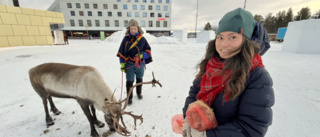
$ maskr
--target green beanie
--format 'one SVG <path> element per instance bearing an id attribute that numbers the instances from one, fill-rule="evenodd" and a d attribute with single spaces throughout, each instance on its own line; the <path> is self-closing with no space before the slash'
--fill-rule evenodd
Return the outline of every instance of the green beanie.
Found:
<path id="1" fill-rule="evenodd" d="M 238 8 L 234 10 L 229 12 L 223 16 L 224 17 L 220 20 L 218 29 L 216 34 L 220 34 L 221 32 L 228 31 L 236 32 L 244 35 L 250 39 L 251 39 L 255 26 L 255 21 L 251 13 L 241 8 Z"/>

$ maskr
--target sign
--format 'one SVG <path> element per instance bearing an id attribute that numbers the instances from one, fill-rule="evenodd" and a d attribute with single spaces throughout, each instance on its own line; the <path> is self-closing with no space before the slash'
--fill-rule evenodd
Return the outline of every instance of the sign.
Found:
<path id="1" fill-rule="evenodd" d="M 158 18 L 158 20 L 167 20 L 164 18 Z"/>

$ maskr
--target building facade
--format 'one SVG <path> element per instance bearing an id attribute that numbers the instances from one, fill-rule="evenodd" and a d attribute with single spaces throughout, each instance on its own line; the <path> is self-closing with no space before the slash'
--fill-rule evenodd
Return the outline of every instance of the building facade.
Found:
<path id="1" fill-rule="evenodd" d="M 14 0 L 0 0 L 0 5 L 5 5 L 14 6 L 13 1 Z"/>
<path id="2" fill-rule="evenodd" d="M 150 33 L 156 36 L 166 35 L 170 35 L 171 25 L 171 10 L 172 0 L 80 0 L 55 0 L 54 3 L 47 9 L 50 11 L 63 12 L 65 19 L 65 24 L 52 26 L 52 29 L 59 29 L 65 31 L 69 37 L 86 37 L 87 31 L 91 37 L 99 37 L 101 31 L 105 32 L 107 36 L 114 32 L 119 30 L 123 30 L 127 26 L 130 19 L 134 19 L 138 21 L 141 27 Z"/>

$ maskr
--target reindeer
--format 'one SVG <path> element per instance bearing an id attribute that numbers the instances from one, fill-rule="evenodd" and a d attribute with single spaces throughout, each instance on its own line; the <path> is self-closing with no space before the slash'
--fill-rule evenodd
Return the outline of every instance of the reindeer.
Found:
<path id="1" fill-rule="evenodd" d="M 121 100 L 117 101 L 112 92 L 108 86 L 104 81 L 100 73 L 94 68 L 90 66 L 79 66 L 67 64 L 57 63 L 46 63 L 37 66 L 29 70 L 29 75 L 31 84 L 34 89 L 39 95 L 42 99 L 44 107 L 45 112 L 46 124 L 48 126 L 54 125 L 54 122 L 52 118 L 49 114 L 47 103 L 47 99 L 48 100 L 52 111 L 55 115 L 59 115 L 61 113 L 56 107 L 53 102 L 52 97 L 65 98 L 73 98 L 78 102 L 86 116 L 90 124 L 92 137 L 99 137 L 99 135 L 94 127 L 95 124 L 100 128 L 104 127 L 105 124 L 98 120 L 96 116 L 95 110 L 96 108 L 104 113 L 105 120 L 109 127 L 110 131 L 115 131 L 121 135 L 125 136 L 129 136 L 130 132 L 127 130 L 122 117 L 125 114 L 132 116 L 134 119 L 134 124 L 136 128 L 136 120 L 138 119 L 143 123 L 142 115 L 135 115 L 130 112 L 126 112 L 124 111 L 127 106 L 128 98 Z M 149 82 L 143 82 L 135 85 L 130 89 L 129 93 L 133 92 L 133 88 L 139 85 L 144 84 L 153 84 L 154 87 L 156 83 L 162 87 L 160 82 L 154 79 Z M 122 109 L 120 104 L 125 101 L 124 107 Z M 120 119 L 122 124 L 118 124 Z"/>

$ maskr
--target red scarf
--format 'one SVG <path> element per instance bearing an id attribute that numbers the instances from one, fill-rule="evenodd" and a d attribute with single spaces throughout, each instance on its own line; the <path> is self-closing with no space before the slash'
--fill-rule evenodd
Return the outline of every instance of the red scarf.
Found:
<path id="1" fill-rule="evenodd" d="M 218 93 L 222 93 L 225 91 L 226 87 L 226 81 L 228 80 L 227 76 L 229 75 L 231 71 L 230 70 L 226 70 L 224 74 L 222 76 L 220 73 L 224 67 L 224 62 L 220 61 L 217 57 L 212 57 L 208 62 L 206 66 L 206 71 L 203 76 L 200 85 L 200 90 L 197 96 L 197 99 L 200 100 L 204 101 L 207 105 L 211 106 L 215 98 Z M 252 65 L 251 70 L 253 70 L 257 67 L 264 67 L 261 57 L 258 53 L 253 57 L 252 61 Z M 225 100 L 227 102 L 229 98 L 229 93 L 227 92 L 226 91 Z"/>

